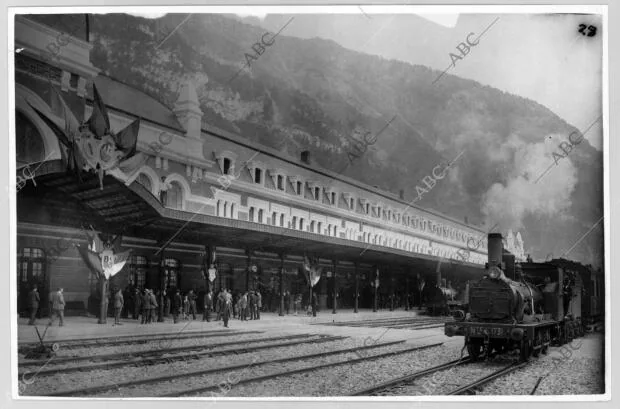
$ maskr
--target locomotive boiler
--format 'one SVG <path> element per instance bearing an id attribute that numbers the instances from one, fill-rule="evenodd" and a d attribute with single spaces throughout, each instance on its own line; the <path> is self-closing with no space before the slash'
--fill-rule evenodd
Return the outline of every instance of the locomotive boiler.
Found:
<path id="1" fill-rule="evenodd" d="M 470 284 L 469 295 L 469 313 L 463 321 L 445 324 L 445 332 L 447 336 L 465 336 L 465 344 L 472 359 L 487 356 L 494 351 L 499 353 L 518 347 L 522 360 L 527 360 L 532 355 L 546 354 L 551 342 L 564 343 L 581 334 L 581 303 L 579 283 L 561 268 L 556 265 L 548 263 L 524 263 L 507 266 L 503 247 L 501 234 L 493 233 L 488 235 L 488 261 L 484 277 Z M 505 276 L 507 271 L 512 272 L 512 277 Z"/>

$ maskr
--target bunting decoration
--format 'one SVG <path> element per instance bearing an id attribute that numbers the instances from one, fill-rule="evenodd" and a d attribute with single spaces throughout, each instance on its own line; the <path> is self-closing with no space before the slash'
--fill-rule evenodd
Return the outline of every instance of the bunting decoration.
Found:
<path id="1" fill-rule="evenodd" d="M 95 273 L 100 278 L 108 279 L 112 277 L 122 270 L 129 258 L 131 250 L 122 251 L 120 244 L 122 239 L 122 235 L 118 235 L 111 239 L 93 231 L 92 235 L 87 232 L 86 233 L 89 242 L 88 246 L 78 246 L 78 252 L 91 271 Z"/>
<path id="2" fill-rule="evenodd" d="M 318 282 L 321 276 L 323 268 L 318 265 L 318 262 L 311 264 L 309 258 L 306 256 L 304 256 L 304 261 L 303 266 L 306 278 L 311 287 L 314 287 Z"/>
<path id="3" fill-rule="evenodd" d="M 78 180 L 82 182 L 82 171 L 92 171 L 98 173 L 100 184 L 100 188 L 103 189 L 103 179 L 106 173 L 126 182 L 146 162 L 147 156 L 141 153 L 136 155 L 136 148 L 140 124 L 140 117 L 118 133 L 112 132 L 106 107 L 94 83 L 93 86 L 93 110 L 90 118 L 85 123 L 80 124 L 60 93 L 53 84 L 49 84 L 59 100 L 63 117 L 65 121 L 64 126 L 57 124 L 55 120 L 31 105 L 34 110 L 51 129 L 67 152 L 67 167 L 69 171 L 75 172 Z"/>

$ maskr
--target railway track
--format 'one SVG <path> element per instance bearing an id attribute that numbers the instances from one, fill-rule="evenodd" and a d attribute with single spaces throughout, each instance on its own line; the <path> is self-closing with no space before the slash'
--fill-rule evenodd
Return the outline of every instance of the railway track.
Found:
<path id="1" fill-rule="evenodd" d="M 345 339 L 348 337 L 338 336 L 320 336 L 304 334 L 291 336 L 275 337 L 199 346 L 170 348 L 147 351 L 133 356 L 125 353 L 78 357 L 62 357 L 62 361 L 55 357 L 51 359 L 19 363 L 19 368 L 30 367 L 40 368 L 53 364 L 59 364 L 73 362 L 112 360 L 111 362 L 104 362 L 97 364 L 73 366 L 44 370 L 36 370 L 36 376 L 50 376 L 60 373 L 76 372 L 94 370 L 102 370 L 135 365 L 152 365 L 164 362 L 171 362 L 183 360 L 246 353 L 260 350 L 291 346 L 309 343 L 321 343 Z M 289 340 L 303 338 L 292 342 L 284 342 L 220 350 L 215 349 L 224 346 L 270 342 L 276 340 Z M 163 357 L 163 355 L 197 349 L 209 349 L 205 351 L 196 352 L 186 355 L 169 356 Z M 31 371 L 23 371 L 17 375 L 21 377 L 24 373 L 28 373 Z M 126 359 L 136 357 L 141 359 Z"/>
<path id="2" fill-rule="evenodd" d="M 349 396 L 383 396 L 412 395 L 411 391 L 415 380 L 435 374 L 437 372 L 451 370 L 456 367 L 467 366 L 474 362 L 467 357 L 456 360 L 425 369 L 366 388 L 355 391 Z M 513 362 L 508 365 L 476 379 L 475 381 L 466 384 L 444 393 L 439 393 L 435 394 L 435 382 L 431 382 L 432 389 L 428 390 L 428 384 L 424 386 L 425 391 L 435 395 L 443 396 L 448 395 L 454 395 L 475 394 L 477 389 L 489 382 L 522 368 L 528 364 L 525 362 Z M 471 372 L 460 376 L 454 376 L 459 379 L 465 379 L 469 376 L 471 376 Z M 476 369 L 484 371 L 485 367 Z M 440 384 L 444 383 L 444 381 L 439 381 Z M 419 389 L 416 393 L 420 393 Z"/>
<path id="3" fill-rule="evenodd" d="M 151 385 L 163 382 L 172 381 L 179 378 L 179 375 L 169 375 L 122 382 L 111 385 L 104 385 L 86 388 L 61 391 L 50 394 L 45 396 L 86 396 L 103 392 L 144 385 Z M 360 351 L 373 349 L 405 343 L 404 340 L 393 341 L 366 346 L 329 351 L 311 354 L 289 357 L 254 362 L 250 365 L 255 367 L 272 364 L 290 362 L 324 357 L 339 354 L 354 353 Z M 192 377 L 232 371 L 247 368 L 248 362 L 241 364 L 188 372 L 183 373 L 182 377 Z"/>
<path id="4" fill-rule="evenodd" d="M 479 388 L 485 384 L 493 380 L 506 375 L 524 367 L 529 363 L 523 362 L 520 363 L 513 363 L 477 380 L 466 385 L 460 387 L 446 394 L 449 395 L 456 395 L 471 394 L 475 394 L 475 389 Z"/>
<path id="5" fill-rule="evenodd" d="M 180 340 L 205 337 L 207 338 L 222 337 L 234 335 L 256 334 L 263 333 L 262 331 L 213 330 L 215 331 L 189 331 L 181 333 L 172 334 L 168 333 L 160 333 L 137 336 L 133 335 L 98 338 L 88 338 L 76 340 L 57 340 L 43 343 L 44 346 L 50 347 L 54 344 L 58 345 L 64 350 L 69 350 L 93 347 L 101 347 L 119 345 L 145 344 L 157 341 L 174 340 Z M 19 345 L 18 352 L 22 353 L 31 348 L 39 347 L 42 343 L 29 343 Z"/>
<path id="6" fill-rule="evenodd" d="M 278 372 L 270 374 L 240 379 L 234 383 L 236 385 L 245 384 L 264 381 L 280 377 L 282 377 L 329 368 L 335 367 L 343 365 L 352 364 L 374 360 L 403 354 L 435 347 L 443 345 L 443 343 L 438 343 L 429 345 L 407 348 L 402 350 L 392 351 L 384 353 L 363 357 L 314 366 L 291 370 Z M 219 390 L 220 384 L 213 384 L 202 387 L 175 391 L 170 393 L 160 395 L 157 397 L 171 397 L 190 396 L 212 391 Z"/>
<path id="7" fill-rule="evenodd" d="M 349 394 L 349 396 L 372 396 L 380 392 L 388 391 L 395 387 L 409 383 L 415 379 L 435 373 L 435 372 L 451 368 L 469 363 L 471 361 L 469 357 L 465 357 L 449 362 L 445 363 L 400 377 L 366 388 L 355 391 Z"/>

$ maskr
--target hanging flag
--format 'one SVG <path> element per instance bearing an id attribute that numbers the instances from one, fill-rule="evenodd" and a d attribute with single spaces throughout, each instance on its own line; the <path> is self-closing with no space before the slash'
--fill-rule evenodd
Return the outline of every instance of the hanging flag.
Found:
<path id="1" fill-rule="evenodd" d="M 110 127 L 109 118 L 106 107 L 99 93 L 95 84 L 93 82 L 93 110 L 90 118 L 86 123 L 91 133 L 100 138 L 104 135 L 110 133 Z"/>
<path id="2" fill-rule="evenodd" d="M 305 273 L 306 278 L 309 284 L 313 287 L 317 284 L 320 279 L 323 268 L 318 265 L 318 262 L 313 266 L 307 256 L 304 256 L 304 262 L 303 266 Z"/>
<path id="3" fill-rule="evenodd" d="M 128 260 L 132 250 L 121 251 L 122 236 L 118 235 L 111 239 L 93 231 L 92 234 L 87 232 L 86 233 L 89 244 L 88 246 L 78 246 L 78 251 L 88 268 L 100 278 L 104 277 L 108 279 L 120 272 Z"/>
<path id="4" fill-rule="evenodd" d="M 100 188 L 103 189 L 103 179 L 106 173 L 126 182 L 137 176 L 137 171 L 146 163 L 147 155 L 135 156 L 140 124 L 139 118 L 116 134 L 111 131 L 108 113 L 104 103 L 94 83 L 93 90 L 94 99 L 92 116 L 81 126 L 78 121 L 54 85 L 50 84 L 52 89 L 58 97 L 65 122 L 64 129 L 52 119 L 31 105 L 34 110 L 51 129 L 68 152 L 68 168 L 75 171 L 81 183 L 81 170 L 90 170 L 99 174 Z"/>

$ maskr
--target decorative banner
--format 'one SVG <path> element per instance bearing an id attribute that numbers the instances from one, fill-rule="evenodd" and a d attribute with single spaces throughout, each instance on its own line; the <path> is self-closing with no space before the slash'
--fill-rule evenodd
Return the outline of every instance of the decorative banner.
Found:
<path id="1" fill-rule="evenodd" d="M 304 262 L 303 266 L 305 273 L 306 278 L 311 287 L 313 287 L 317 284 L 320 279 L 323 268 L 318 265 L 318 263 L 311 265 L 308 257 L 304 256 Z"/>
<path id="2" fill-rule="evenodd" d="M 211 266 L 208 270 L 208 277 L 211 283 L 212 282 L 215 280 L 216 276 L 216 274 L 217 270 L 211 264 Z"/>
<path id="3" fill-rule="evenodd" d="M 96 274 L 101 278 L 109 279 L 121 271 L 130 256 L 131 250 L 121 251 L 120 244 L 123 238 L 119 235 L 111 239 L 107 236 L 93 232 L 92 235 L 85 232 L 89 243 L 88 247 L 82 246 L 78 246 L 78 251 L 84 261 L 91 271 Z"/>
<path id="4" fill-rule="evenodd" d="M 90 170 L 98 172 L 101 190 L 105 173 L 110 174 L 120 179 L 125 180 L 145 163 L 147 156 L 143 154 L 135 155 L 140 123 L 139 118 L 125 128 L 117 133 L 112 132 L 106 107 L 94 83 L 93 86 L 93 111 L 89 120 L 81 125 L 58 90 L 50 84 L 52 89 L 60 102 L 63 113 L 64 125 L 59 125 L 55 120 L 31 105 L 34 110 L 51 129 L 67 152 L 68 158 L 67 169 L 74 171 L 81 183 L 81 172 Z"/>

